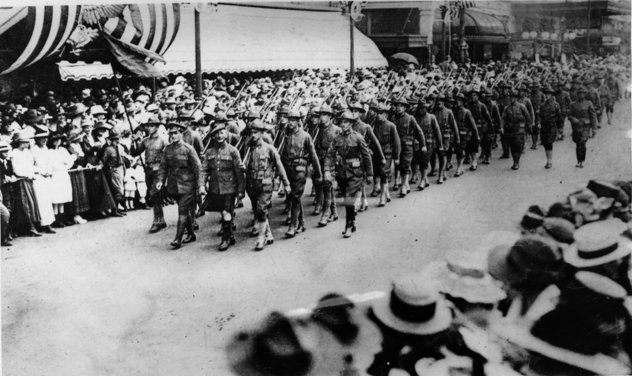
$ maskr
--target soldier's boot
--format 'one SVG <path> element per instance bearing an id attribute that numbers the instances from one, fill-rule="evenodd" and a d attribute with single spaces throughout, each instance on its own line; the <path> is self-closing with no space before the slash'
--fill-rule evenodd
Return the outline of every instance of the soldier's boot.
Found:
<path id="1" fill-rule="evenodd" d="M 299 206 L 294 204 L 293 206 L 292 204 L 291 217 L 291 221 L 289 225 L 289 227 L 285 235 L 287 238 L 291 238 L 295 236 L 297 232 L 298 219 L 300 210 Z"/>
<path id="2" fill-rule="evenodd" d="M 343 232 L 343 238 L 347 238 L 351 237 L 351 234 L 356 231 L 355 222 L 355 206 L 353 205 L 347 205 L 345 206 L 346 212 L 346 220 L 345 229 Z"/>
<path id="3" fill-rule="evenodd" d="M 403 174 L 402 177 L 402 183 L 400 191 L 400 195 L 401 197 L 405 197 L 410 191 L 409 182 L 409 174 Z"/>
<path id="4" fill-rule="evenodd" d="M 463 166 L 463 160 L 461 159 L 457 159 L 457 167 L 454 175 L 455 177 L 459 177 L 459 176 L 463 175 L 462 164 Z"/>
<path id="5" fill-rule="evenodd" d="M 439 165 L 438 178 L 437 182 L 438 184 L 442 184 L 446 179 L 446 174 L 445 165 L 446 163 L 445 156 L 439 156 Z"/>
<path id="6" fill-rule="evenodd" d="M 170 244 L 173 249 L 179 249 L 182 245 L 182 238 L 184 234 L 186 226 L 187 216 L 185 215 L 179 215 L 178 218 L 177 229 L 175 238 Z"/>
<path id="7" fill-rule="evenodd" d="M 297 233 L 305 232 L 306 230 L 304 219 L 304 213 L 302 203 L 299 204 L 298 224 L 297 228 L 296 229 Z"/>
<path id="8" fill-rule="evenodd" d="M 552 150 L 545 150 L 546 160 L 547 158 L 547 163 L 545 164 L 545 168 L 548 169 L 552 167 Z"/>
<path id="9" fill-rule="evenodd" d="M 510 157 L 509 152 L 509 145 L 507 141 L 505 140 L 501 140 L 502 150 L 502 154 L 500 158 L 501 159 L 507 159 Z"/>
<path id="10" fill-rule="evenodd" d="M 336 200 L 332 199 L 331 204 L 331 210 L 330 214 L 328 218 L 328 221 L 331 222 L 338 220 L 338 216 Z"/>
<path id="11" fill-rule="evenodd" d="M 285 214 L 289 213 L 291 205 L 291 203 L 289 197 L 286 197 L 284 204 L 284 208 L 283 213 Z"/>
<path id="12" fill-rule="evenodd" d="M 479 156 L 478 152 L 474 152 L 476 153 L 472 153 L 471 158 L 471 162 L 470 171 L 474 171 L 477 169 L 478 157 Z"/>
<path id="13" fill-rule="evenodd" d="M 320 203 L 316 203 L 316 205 L 313 214 L 314 215 L 316 216 L 321 214 L 322 210 L 322 204 Z"/>
<path id="14" fill-rule="evenodd" d="M 393 188 L 391 189 L 394 191 L 396 191 L 400 189 L 401 185 L 401 174 L 397 173 L 397 170 L 395 174 L 396 174 Z"/>
<path id="15" fill-rule="evenodd" d="M 386 200 L 386 192 L 383 190 L 382 190 L 378 204 L 379 207 L 381 207 L 385 206 L 387 201 Z"/>
<path id="16" fill-rule="evenodd" d="M 373 188 L 371 193 L 370 194 L 371 197 L 376 197 L 382 194 L 380 189 L 381 185 L 379 182 L 379 178 L 374 178 L 373 181 Z"/>
<path id="17" fill-rule="evenodd" d="M 265 244 L 268 245 L 272 244 L 274 243 L 274 239 L 269 223 L 269 222 L 266 218 L 265 227 Z"/>
<path id="18" fill-rule="evenodd" d="M 516 153 L 512 153 L 513 163 L 512 167 L 510 168 L 513 170 L 518 170 L 519 168 L 519 164 L 522 152 L 518 152 Z"/>
<path id="19" fill-rule="evenodd" d="M 290 225 L 292 221 L 292 217 L 293 203 L 292 203 L 288 200 L 286 200 L 286 204 L 284 212 L 286 214 L 286 218 L 284 222 L 285 225 Z"/>
<path id="20" fill-rule="evenodd" d="M 255 251 L 262 251 L 266 244 L 265 234 L 266 230 L 267 220 L 266 221 L 260 222 L 256 222 L 255 226 L 257 229 L 258 237 L 257 235 L 257 240 L 255 246 Z"/>
<path id="21" fill-rule="evenodd" d="M 362 184 L 361 193 L 361 204 L 359 210 L 361 212 L 368 210 L 368 201 L 366 197 L 366 188 L 364 184 Z"/>
<path id="22" fill-rule="evenodd" d="M 185 238 L 181 241 L 185 244 L 190 243 L 196 241 L 197 238 L 195 232 L 195 226 L 194 228 L 195 223 L 193 219 L 193 215 L 190 214 L 187 218 L 186 232 L 187 234 Z"/>
<path id="23" fill-rule="evenodd" d="M 222 220 L 222 240 L 219 246 L 219 251 L 223 251 L 227 250 L 230 246 L 231 245 L 234 244 L 234 238 L 232 232 L 232 225 L 231 221 L 226 220 Z M 233 243 L 231 244 L 231 239 L 233 239 Z"/>
<path id="24" fill-rule="evenodd" d="M 324 227 L 328 224 L 328 220 L 329 216 L 331 213 L 331 204 L 330 199 L 326 193 L 324 193 L 321 218 L 318 223 L 319 228 L 320 227 Z"/>

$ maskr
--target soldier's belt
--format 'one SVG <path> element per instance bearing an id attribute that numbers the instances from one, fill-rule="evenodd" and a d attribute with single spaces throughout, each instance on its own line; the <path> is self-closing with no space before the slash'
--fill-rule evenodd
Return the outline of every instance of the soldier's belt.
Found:
<path id="1" fill-rule="evenodd" d="M 360 167 L 361 163 L 359 158 L 348 158 L 350 159 L 346 159 L 346 162 L 353 167 Z"/>

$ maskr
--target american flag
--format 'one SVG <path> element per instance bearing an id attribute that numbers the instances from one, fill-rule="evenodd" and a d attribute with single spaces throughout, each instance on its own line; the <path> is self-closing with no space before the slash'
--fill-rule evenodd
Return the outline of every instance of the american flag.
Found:
<path id="1" fill-rule="evenodd" d="M 474 7 L 476 6 L 475 0 L 458 0 L 454 1 L 449 1 L 448 5 L 441 6 L 441 14 L 444 22 L 448 23 L 457 18 L 458 18 L 460 9 L 464 9 Z"/>

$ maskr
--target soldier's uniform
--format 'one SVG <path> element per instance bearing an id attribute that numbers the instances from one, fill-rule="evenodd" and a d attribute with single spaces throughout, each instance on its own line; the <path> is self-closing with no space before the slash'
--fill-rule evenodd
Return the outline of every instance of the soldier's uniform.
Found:
<path id="1" fill-rule="evenodd" d="M 253 232 L 259 236 L 255 250 L 262 250 L 265 244 L 270 244 L 273 240 L 269 225 L 268 218 L 269 208 L 271 204 L 273 189 L 273 180 L 278 173 L 285 187 L 290 186 L 286 173 L 277 151 L 273 146 L 265 142 L 262 136 L 259 140 L 250 142 L 246 160 L 246 191 L 253 205 L 257 231 Z M 258 119 L 251 124 L 252 131 L 259 131 L 264 132 L 268 129 L 263 122 Z"/>
<path id="2" fill-rule="evenodd" d="M 503 135 L 508 144 L 514 163 L 512 169 L 517 170 L 519 167 L 519 163 L 521 155 L 524 149 L 525 139 L 525 133 L 530 126 L 530 115 L 525 105 L 516 100 L 514 103 L 511 103 L 504 109 L 502 117 L 503 127 Z M 516 91 L 512 91 L 509 96 L 517 98 L 519 95 Z"/>
<path id="3" fill-rule="evenodd" d="M 610 114 L 612 113 L 613 105 L 613 99 L 608 86 L 606 82 L 600 83 L 600 79 L 596 79 L 595 83 L 596 87 L 598 84 L 598 94 L 599 94 L 602 107 L 602 111 L 598 113 L 597 119 L 598 121 L 597 127 L 600 127 L 603 111 L 604 109 L 607 113 L 608 123 L 610 120 Z"/>
<path id="4" fill-rule="evenodd" d="M 336 204 L 333 194 L 333 180 L 323 179 L 322 183 L 315 182 L 316 192 L 316 206 L 314 214 L 318 215 L 322 209 L 322 215 L 318 225 L 321 226 L 326 226 L 329 221 L 338 219 Z M 341 133 L 341 129 L 330 121 L 329 123 L 325 124 L 321 122 L 319 125 L 318 133 L 314 141 L 315 149 L 321 168 L 324 169 L 325 160 L 328 152 L 331 148 L 334 139 Z M 324 105 L 320 108 L 319 113 L 333 116 L 333 111 L 329 106 Z"/>
<path id="5" fill-rule="evenodd" d="M 139 142 L 132 143 L 131 148 L 132 155 L 136 156 L 145 153 L 144 158 L 146 184 L 148 188 L 148 202 L 151 202 L 154 217 L 152 226 L 148 232 L 154 233 L 166 227 L 162 205 L 162 198 L 161 191 L 156 188 L 156 184 L 162 156 L 164 149 L 168 144 L 167 140 L 157 131 L 152 135 L 150 135 Z M 158 127 L 163 123 L 157 118 L 151 118 L 142 126 L 154 126 Z"/>
<path id="6" fill-rule="evenodd" d="M 457 158 L 462 158 L 462 152 L 460 146 L 460 137 L 455 119 L 452 110 L 444 106 L 435 108 L 434 114 L 437 120 L 441 132 L 445 155 L 445 159 L 439 154 L 439 180 L 442 181 L 446 178 L 445 174 L 446 168 L 446 162 L 451 167 L 450 163 L 452 158 L 452 153 L 454 153 Z M 439 96 L 437 99 L 443 103 L 448 99 L 444 96 Z"/>
<path id="7" fill-rule="evenodd" d="M 384 205 L 386 201 L 390 201 L 388 185 L 391 173 L 391 166 L 393 162 L 393 158 L 398 159 L 401 151 L 400 139 L 395 124 L 386 119 L 381 120 L 377 118 L 374 121 L 374 133 L 379 143 L 386 162 L 383 166 L 381 160 L 377 164 L 374 157 L 373 166 L 374 176 L 381 178 L 381 186 L 380 205 Z M 383 113 L 388 112 L 389 108 L 385 105 L 381 105 L 375 110 Z"/>
<path id="8" fill-rule="evenodd" d="M 402 178 L 402 184 L 400 193 L 403 197 L 410 191 L 408 184 L 408 178 L 410 173 L 414 150 L 413 144 L 415 139 L 418 141 L 422 149 L 426 150 L 426 144 L 424 134 L 413 116 L 405 112 L 401 114 L 393 114 L 393 121 L 397 129 L 401 144 L 401 150 L 399 158 L 400 163 L 399 168 Z M 400 99 L 393 102 L 396 104 L 403 104 L 407 106 L 410 105 L 405 99 Z"/>
<path id="9" fill-rule="evenodd" d="M 532 140 L 532 144 L 531 149 L 537 149 L 537 145 L 539 132 L 541 125 L 540 121 L 541 117 L 540 118 L 541 105 L 544 100 L 542 92 L 540 90 L 540 86 L 536 81 L 531 87 L 531 94 L 529 98 L 533 108 L 533 116 L 534 116 L 532 129 L 531 136 Z"/>
<path id="10" fill-rule="evenodd" d="M 220 245 L 220 250 L 226 250 L 229 245 L 233 245 L 235 241 L 232 231 L 233 225 L 234 206 L 237 194 L 243 195 L 245 188 L 245 181 L 244 168 L 239 153 L 235 147 L 226 142 L 223 144 L 212 143 L 203 156 L 199 181 L 199 186 L 204 187 L 208 181 L 207 195 L 203 206 L 206 211 L 217 212 L 222 213 L 222 242 Z M 223 124 L 215 127 L 211 132 L 211 135 L 224 129 Z"/>
<path id="11" fill-rule="evenodd" d="M 189 235 L 186 240 L 191 241 L 195 240 L 193 225 L 192 211 L 196 204 L 201 163 L 197 153 L 192 146 L 181 140 L 177 142 L 173 142 L 165 147 L 162 155 L 157 177 L 156 182 L 162 185 L 166 179 L 168 193 L 176 198 L 178 206 L 178 220 L 176 237 L 172 245 L 175 248 L 179 248 L 182 242 L 182 237 L 186 229 Z M 183 132 L 186 126 L 176 123 L 169 123 L 168 129 L 178 128 Z"/>
<path id="12" fill-rule="evenodd" d="M 483 93 L 485 100 L 484 102 L 487 107 L 489 111 L 492 122 L 491 127 L 491 144 L 492 148 L 496 148 L 496 135 L 501 127 L 501 114 L 499 106 L 497 102 L 492 99 L 492 93 L 489 89 Z M 483 159 L 482 164 L 489 164 L 489 158 L 491 158 L 491 149 L 488 155 L 482 154 Z"/>
<path id="13" fill-rule="evenodd" d="M 553 96 L 548 100 L 543 101 L 540 108 L 541 137 L 541 141 L 545 150 L 552 150 L 552 146 L 558 134 L 558 128 L 563 127 L 564 117 L 563 118 L 561 106 L 557 102 L 554 96 Z M 551 88 L 545 88 L 545 91 L 551 94 L 555 94 L 555 91 Z"/>
<path id="14" fill-rule="evenodd" d="M 297 231 L 301 232 L 305 230 L 303 218 L 303 210 L 301 202 L 301 198 L 304 192 L 307 179 L 307 169 L 310 161 L 314 172 L 313 177 L 314 181 L 320 179 L 321 175 L 321 171 L 317 155 L 311 138 L 309 134 L 298 126 L 292 130 L 290 124 L 286 128 L 286 140 L 281 151 L 281 159 L 290 182 L 291 192 L 288 196 L 290 204 L 291 222 L 286 236 L 293 237 Z M 287 114 L 289 119 L 300 119 L 300 114 L 296 111 L 291 111 Z"/>
<path id="15" fill-rule="evenodd" d="M 569 115 L 573 132 L 571 137 L 576 144 L 576 155 L 578 163 L 578 167 L 582 167 L 586 157 L 586 143 L 590 135 L 591 130 L 596 126 L 597 121 L 596 112 L 591 101 L 585 98 L 574 102 L 571 107 Z M 588 94 L 587 88 L 583 87 L 578 90 L 578 94 L 583 95 Z"/>
<path id="16" fill-rule="evenodd" d="M 571 96 L 566 88 L 564 83 L 558 83 L 558 91 L 556 95 L 556 100 L 560 107 L 563 119 L 561 126 L 558 129 L 558 140 L 563 140 L 564 136 L 564 123 L 569 113 L 571 104 Z"/>
<path id="17" fill-rule="evenodd" d="M 324 164 L 324 171 L 334 173 L 337 181 L 344 195 L 344 200 L 347 218 L 346 216 L 345 236 L 349 235 L 348 230 L 355 233 L 355 224 L 356 202 L 359 198 L 360 193 L 364 179 L 373 176 L 373 168 L 369 148 L 361 135 L 349 128 L 347 131 L 341 131 L 334 139 L 327 153 Z M 356 119 L 349 111 L 345 111 L 341 117 L 352 122 Z"/>
<path id="18" fill-rule="evenodd" d="M 459 132 L 461 152 L 466 155 L 478 152 L 478 150 L 480 139 L 476 122 L 469 109 L 457 106 L 453 111 L 454 116 Z M 455 177 L 462 175 L 461 165 L 462 161 L 459 159 L 459 155 L 457 155 L 457 161 L 458 165 L 455 173 Z M 465 96 L 459 92 L 455 97 L 465 102 Z"/>
<path id="19" fill-rule="evenodd" d="M 481 154 L 483 157 L 488 159 L 491 154 L 492 142 L 492 138 L 494 134 L 493 127 L 493 122 L 489 110 L 486 105 L 479 100 L 472 102 L 468 108 L 471 113 L 476 125 L 480 140 Z M 472 168 L 475 169 L 476 163 L 476 155 L 472 155 Z M 478 153 L 478 147 L 477 147 L 474 153 Z"/>
<path id="20" fill-rule="evenodd" d="M 596 116 L 597 121 L 593 126 L 593 135 L 596 130 L 601 118 L 602 112 L 603 111 L 602 100 L 598 89 L 593 86 L 589 90 L 589 99 L 593 106 Z"/>
<path id="21" fill-rule="evenodd" d="M 420 127 L 425 138 L 426 150 L 425 152 L 421 153 L 422 157 L 420 168 L 421 172 L 421 178 L 418 189 L 421 190 L 428 186 L 427 177 L 427 170 L 430 164 L 430 159 L 435 157 L 435 153 L 443 153 L 444 147 L 441 132 L 436 118 L 432 113 L 428 112 L 429 105 L 421 100 L 418 104 L 418 109 L 415 118 Z M 422 115 L 420 111 L 423 108 L 426 112 Z"/>
<path id="22" fill-rule="evenodd" d="M 525 85 L 521 85 L 519 89 L 520 94 L 519 100 L 526 108 L 529 114 L 529 118 L 527 124 L 527 133 L 531 133 L 535 131 L 536 127 L 535 126 L 535 112 L 531 100 L 528 96 L 528 90 Z M 523 152 L 524 154 L 524 147 Z"/>

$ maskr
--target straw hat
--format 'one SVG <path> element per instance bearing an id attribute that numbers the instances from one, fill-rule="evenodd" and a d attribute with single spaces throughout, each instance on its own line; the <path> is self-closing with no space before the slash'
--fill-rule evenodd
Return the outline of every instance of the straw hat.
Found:
<path id="1" fill-rule="evenodd" d="M 402 333 L 418 335 L 429 335 L 438 333 L 447 329 L 451 326 L 453 317 L 450 309 L 440 294 L 437 284 L 419 276 L 411 275 L 393 281 L 391 294 L 387 297 L 376 300 L 372 307 L 375 315 L 379 321 L 390 328 Z"/>
<path id="2" fill-rule="evenodd" d="M 564 251 L 564 260 L 569 264 L 579 268 L 585 268 L 604 264 L 616 260 L 620 259 L 632 253 L 632 241 L 628 238 L 620 235 L 626 230 L 626 225 L 620 220 L 615 218 L 593 222 L 585 225 L 576 230 L 574 234 L 575 242 Z"/>

